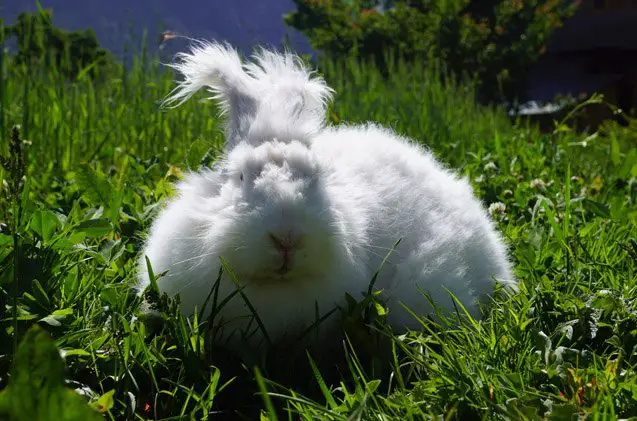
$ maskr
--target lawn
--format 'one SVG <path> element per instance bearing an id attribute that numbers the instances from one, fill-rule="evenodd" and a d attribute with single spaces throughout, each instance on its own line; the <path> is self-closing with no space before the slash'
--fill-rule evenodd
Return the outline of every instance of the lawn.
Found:
<path id="1" fill-rule="evenodd" d="M 4 55 L 0 68 L 0 152 L 5 158 L 0 205 L 0 390 L 0 415 L 13 410 L 13 419 L 36 420 L 35 409 L 53 407 L 50 419 L 63 419 L 55 409 L 56 399 L 69 399 L 66 410 L 85 403 L 57 390 L 63 385 L 76 391 L 107 419 L 259 419 L 384 420 L 469 419 L 627 419 L 637 416 L 637 121 L 624 126 L 609 123 L 594 133 L 575 133 L 567 121 L 556 123 L 554 132 L 546 134 L 523 122 L 512 124 L 503 109 L 477 106 L 471 84 L 442 83 L 436 70 L 397 63 L 386 80 L 371 66 L 322 60 L 318 67 L 337 93 L 329 114 L 330 123 L 376 121 L 429 146 L 438 158 L 468 177 L 506 236 L 521 286 L 519 295 L 497 298 L 485 312 L 484 320 L 459 324 L 422 320 L 422 330 L 399 336 L 388 332 L 372 299 L 342 310 L 349 338 L 334 355 L 307 355 L 303 350 L 277 349 L 265 360 L 248 365 L 209 341 L 207 321 L 183 319 L 172 300 L 160 299 L 161 321 L 149 325 L 142 322 L 139 299 L 130 289 L 141 244 L 159 204 L 173 193 L 172 184 L 185 172 L 215 162 L 224 143 L 214 105 L 198 96 L 177 109 L 161 110 L 158 103 L 174 86 L 173 76 L 150 57 L 140 56 L 125 72 L 97 81 L 63 82 L 54 68 L 20 68 Z M 43 330 L 28 330 L 37 323 Z"/>

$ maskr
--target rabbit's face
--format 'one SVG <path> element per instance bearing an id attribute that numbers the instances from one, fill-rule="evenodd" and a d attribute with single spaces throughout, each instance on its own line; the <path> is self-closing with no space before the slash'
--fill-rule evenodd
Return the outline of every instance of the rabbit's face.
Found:
<path id="1" fill-rule="evenodd" d="M 255 147 L 246 143 L 238 145 L 229 154 L 226 168 L 229 184 L 233 186 L 233 207 L 236 216 L 228 237 L 232 239 L 227 248 L 225 257 L 231 265 L 238 276 L 240 282 L 270 283 L 275 282 L 310 282 L 331 272 L 338 252 L 336 248 L 341 235 L 335 207 L 328 199 L 323 188 L 321 169 L 306 146 L 298 142 L 279 142 L 275 140 Z"/>

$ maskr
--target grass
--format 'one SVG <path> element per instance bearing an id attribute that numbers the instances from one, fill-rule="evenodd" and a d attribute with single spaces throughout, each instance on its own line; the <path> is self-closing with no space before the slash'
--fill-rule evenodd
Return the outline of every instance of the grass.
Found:
<path id="1" fill-rule="evenodd" d="M 636 121 L 624 127 L 609 124 L 593 135 L 573 133 L 566 122 L 547 135 L 525 123 L 512 124 L 502 109 L 476 106 L 471 86 L 438 82 L 435 70 L 396 64 L 388 81 L 370 66 L 323 61 L 319 67 L 338 94 L 329 115 L 332 122 L 375 120 L 428 145 L 439 158 L 468 176 L 487 207 L 491 205 L 500 228 L 509 243 L 522 290 L 517 296 L 497 298 L 485 312 L 484 320 L 446 326 L 423 320 L 421 331 L 393 336 L 382 323 L 382 312 L 371 298 L 356 297 L 343 312 L 349 339 L 342 344 L 342 358 L 289 349 L 275 349 L 267 360 L 249 366 L 210 342 L 206 320 L 186 320 L 178 313 L 175 301 L 160 298 L 161 325 L 146 325 L 140 321 L 140 300 L 130 291 L 129 282 L 135 278 L 135 260 L 158 203 L 172 194 L 171 184 L 187 169 L 196 169 L 215 160 L 223 141 L 213 104 L 192 100 L 176 110 L 160 111 L 157 104 L 173 87 L 172 75 L 159 71 L 156 60 L 141 56 L 126 72 L 94 83 L 85 78 L 72 83 L 61 81 L 55 69 L 23 69 L 3 56 L 0 75 L 0 153 L 4 154 L 0 205 L 0 321 L 0 389 L 11 383 L 18 368 L 8 377 L 18 344 L 31 325 L 38 324 L 52 336 L 66 363 L 65 385 L 81 392 L 108 419 L 302 419 L 341 420 L 442 418 L 447 419 L 626 419 L 637 416 L 637 176 Z M 11 127 L 20 124 L 20 136 L 11 138 Z"/>

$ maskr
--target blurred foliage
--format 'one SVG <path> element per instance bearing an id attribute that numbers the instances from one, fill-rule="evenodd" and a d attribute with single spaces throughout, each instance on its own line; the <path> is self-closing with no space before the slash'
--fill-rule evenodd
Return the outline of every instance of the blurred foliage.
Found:
<path id="1" fill-rule="evenodd" d="M 294 0 L 298 10 L 285 16 L 285 22 L 308 37 L 313 47 L 331 56 L 341 57 L 353 54 L 360 57 L 373 58 L 381 68 L 385 69 L 387 55 L 396 55 L 409 61 L 440 59 L 450 72 L 458 77 L 471 76 L 479 82 L 480 98 L 483 102 L 514 101 L 524 91 L 527 69 L 545 51 L 545 45 L 551 33 L 573 14 L 579 5 L 579 1 L 566 2 L 555 0 L 490 0 L 484 1 L 454 0 Z"/>
<path id="2" fill-rule="evenodd" d="M 4 36 L 14 40 L 17 45 L 15 64 L 24 65 L 28 69 L 43 67 L 58 71 L 60 75 L 67 79 L 74 79 L 86 76 L 94 79 L 104 72 L 112 71 L 119 65 L 108 51 L 100 47 L 93 29 L 69 32 L 53 26 L 51 10 L 41 10 L 34 13 L 21 13 L 13 25 L 6 26 Z"/>
<path id="3" fill-rule="evenodd" d="M 33 325 L 29 330 L 22 341 L 14 358 L 14 365 L 10 385 L 0 393 L 0 419 L 7 419 L 15 421 L 98 421 L 104 418 L 97 411 L 104 412 L 113 406 L 112 393 L 107 394 L 102 397 L 93 405 L 94 409 L 89 406 L 81 395 L 64 385 L 64 363 L 53 340 L 47 332 L 37 325 Z"/>

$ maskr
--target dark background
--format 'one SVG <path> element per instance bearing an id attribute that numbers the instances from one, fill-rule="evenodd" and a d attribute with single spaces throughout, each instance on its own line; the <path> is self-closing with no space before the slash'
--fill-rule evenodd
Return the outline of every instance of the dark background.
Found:
<path id="1" fill-rule="evenodd" d="M 139 46 L 143 29 L 147 29 L 151 45 L 155 42 L 163 29 L 196 38 L 215 39 L 223 39 L 245 51 L 258 44 L 280 46 L 287 33 L 290 47 L 301 53 L 311 53 L 311 47 L 302 35 L 284 24 L 282 15 L 294 10 L 294 4 L 289 0 L 105 0 L 41 0 L 42 7 L 53 9 L 53 24 L 58 27 L 69 30 L 93 29 L 102 46 L 120 55 L 130 37 L 132 24 L 135 45 Z M 20 12 L 37 10 L 36 0 L 0 0 L 0 16 L 9 24 L 13 23 Z"/>

